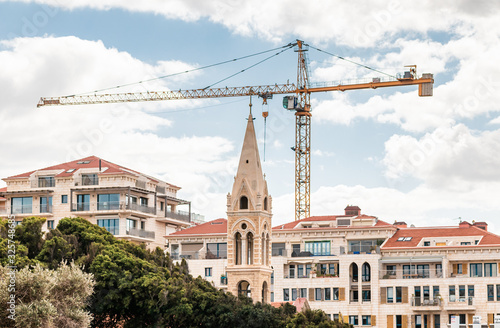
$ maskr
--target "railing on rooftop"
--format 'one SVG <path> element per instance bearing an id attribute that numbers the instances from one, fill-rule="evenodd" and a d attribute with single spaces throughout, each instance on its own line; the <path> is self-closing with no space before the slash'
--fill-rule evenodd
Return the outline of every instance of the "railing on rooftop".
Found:
<path id="1" fill-rule="evenodd" d="M 129 228 L 126 232 L 127 235 L 133 236 L 141 238 L 151 239 L 155 239 L 155 232 L 153 231 L 144 230 L 135 228 Z"/>

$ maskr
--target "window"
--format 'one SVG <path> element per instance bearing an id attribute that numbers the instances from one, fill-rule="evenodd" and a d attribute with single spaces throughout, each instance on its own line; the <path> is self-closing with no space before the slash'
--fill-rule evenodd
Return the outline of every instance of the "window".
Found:
<path id="1" fill-rule="evenodd" d="M 362 266 L 362 281 L 365 282 L 369 282 L 371 280 L 370 265 L 368 263 L 364 263 Z"/>
<path id="2" fill-rule="evenodd" d="M 484 276 L 487 277 L 496 277 L 497 275 L 497 264 L 495 263 L 485 263 L 484 266 Z"/>
<path id="3" fill-rule="evenodd" d="M 327 273 L 327 269 L 328 265 L 323 263 L 317 265 L 318 275 L 325 275 Z"/>
<path id="4" fill-rule="evenodd" d="M 132 219 L 127 219 L 126 222 L 126 231 L 128 232 L 132 229 L 136 229 L 136 222 L 137 224 L 136 220 Z"/>
<path id="5" fill-rule="evenodd" d="M 458 264 L 457 265 L 457 274 L 462 274 L 463 272 L 463 265 L 464 264 L 460 263 Z"/>
<path id="6" fill-rule="evenodd" d="M 304 265 L 297 265 L 297 278 L 304 278 Z"/>
<path id="7" fill-rule="evenodd" d="M 474 297 L 475 292 L 474 291 L 474 285 L 468 285 L 468 297 Z"/>
<path id="8" fill-rule="evenodd" d="M 339 288 L 333 288 L 333 300 L 339 300 Z"/>
<path id="9" fill-rule="evenodd" d="M 272 256 L 286 256 L 285 243 L 272 243 Z"/>
<path id="10" fill-rule="evenodd" d="M 47 223 L 47 228 L 50 229 L 54 229 L 54 220 L 48 220 Z"/>
<path id="11" fill-rule="evenodd" d="M 422 316 L 420 315 L 416 315 L 414 316 L 415 324 L 415 328 L 421 328 L 422 326 Z"/>
<path id="12" fill-rule="evenodd" d="M 362 318 L 362 325 L 367 326 L 371 326 L 371 315 L 363 315 Z"/>
<path id="13" fill-rule="evenodd" d="M 290 300 L 295 301 L 297 298 L 297 288 L 292 288 L 292 299 Z"/>
<path id="14" fill-rule="evenodd" d="M 40 197 L 40 213 L 52 213 L 52 196 L 48 197 Z"/>
<path id="15" fill-rule="evenodd" d="M 164 209 L 164 202 L 160 202 L 160 211 L 163 211 Z"/>
<path id="16" fill-rule="evenodd" d="M 311 253 L 315 256 L 319 256 L 330 255 L 331 248 L 330 247 L 330 241 L 313 241 L 311 242 L 306 242 L 305 245 L 305 251 Z"/>
<path id="17" fill-rule="evenodd" d="M 376 249 L 377 245 L 377 240 L 353 240 L 348 242 L 348 251 L 354 254 L 367 253 L 371 253 L 371 251 Z"/>
<path id="18" fill-rule="evenodd" d="M 320 288 L 315 288 L 315 301 L 321 301 L 322 299 L 322 289 Z"/>
<path id="19" fill-rule="evenodd" d="M 394 265 L 387 265 L 386 268 L 386 274 L 388 274 L 390 276 L 395 276 L 396 274 L 396 266 Z"/>
<path id="20" fill-rule="evenodd" d="M 394 316 L 396 317 L 396 328 L 402 328 L 402 317 L 403 316 L 399 315 Z"/>
<path id="21" fill-rule="evenodd" d="M 145 224 L 146 222 L 145 221 L 141 221 L 140 224 L 140 228 L 141 230 L 145 230 Z"/>
<path id="22" fill-rule="evenodd" d="M 438 295 L 440 294 L 439 286 L 433 286 L 433 299 L 436 300 L 438 299 Z"/>
<path id="23" fill-rule="evenodd" d="M 423 286 L 422 291 L 423 289 L 423 300 L 429 300 L 430 298 L 430 287 L 428 286 Z"/>
<path id="24" fill-rule="evenodd" d="M 339 315 L 340 314 L 337 313 L 333 314 L 333 316 L 332 320 L 335 321 L 339 321 Z"/>
<path id="25" fill-rule="evenodd" d="M 442 264 L 436 264 L 436 276 L 438 277 L 442 277 Z"/>
<path id="26" fill-rule="evenodd" d="M 61 195 L 61 203 L 64 204 L 68 203 L 68 195 Z"/>
<path id="27" fill-rule="evenodd" d="M 395 287 L 396 291 L 396 303 L 402 303 L 402 287 Z"/>
<path id="28" fill-rule="evenodd" d="M 430 241 L 424 241 L 423 246 L 430 246 Z"/>
<path id="29" fill-rule="evenodd" d="M 358 290 L 351 290 L 351 296 L 352 294 L 351 301 L 354 302 L 358 302 L 359 296 Z"/>
<path id="30" fill-rule="evenodd" d="M 205 270 L 205 277 L 211 277 L 212 275 L 212 267 L 206 267 Z"/>
<path id="31" fill-rule="evenodd" d="M 240 209 L 248 209 L 248 198 L 245 196 L 241 196 L 240 201 Z"/>
<path id="32" fill-rule="evenodd" d="M 119 219 L 98 219 L 97 222 L 98 226 L 101 227 L 105 228 L 107 231 L 114 235 L 118 235 L 119 233 Z"/>
<path id="33" fill-rule="evenodd" d="M 465 302 L 465 298 L 466 292 L 465 285 L 459 285 L 459 301 L 463 302 L 464 300 Z"/>
<path id="34" fill-rule="evenodd" d="M 387 291 L 386 293 L 387 299 L 387 303 L 393 303 L 393 287 L 387 287 Z"/>
<path id="35" fill-rule="evenodd" d="M 435 314 L 434 317 L 434 328 L 440 328 L 440 316 L 439 314 Z"/>
<path id="36" fill-rule="evenodd" d="M 329 266 L 329 274 L 331 275 L 335 275 L 336 273 L 336 269 L 335 271 L 336 265 L 334 263 L 330 263 Z"/>
<path id="37" fill-rule="evenodd" d="M 289 265 L 289 278 L 295 278 L 295 265 Z"/>
<path id="38" fill-rule="evenodd" d="M 306 277 L 309 277 L 311 270 L 311 264 L 306 264 Z"/>
<path id="39" fill-rule="evenodd" d="M 148 198 L 142 197 L 140 197 L 140 205 L 143 206 L 148 206 Z"/>
<path id="40" fill-rule="evenodd" d="M 292 257 L 297 256 L 299 256 L 300 252 L 300 244 L 292 244 Z"/>
<path id="41" fill-rule="evenodd" d="M 39 177 L 38 180 L 38 186 L 39 188 L 48 187 L 55 187 L 55 180 L 53 176 L 49 176 L 51 177 Z"/>
<path id="42" fill-rule="evenodd" d="M 454 285 L 450 285 L 449 288 L 449 301 L 451 302 L 455 302 L 456 300 L 455 291 L 455 287 Z"/>
<path id="43" fill-rule="evenodd" d="M 496 301 L 500 301 L 500 285 L 496 285 L 496 290 L 497 294 Z"/>
<path id="44" fill-rule="evenodd" d="M 82 174 L 82 185 L 86 186 L 87 185 L 98 185 L 98 175 L 96 174 Z"/>
<path id="45" fill-rule="evenodd" d="M 356 325 L 358 325 L 358 316 L 356 315 L 350 315 L 349 318 L 349 324 Z"/>
<path id="46" fill-rule="evenodd" d="M 206 258 L 209 259 L 226 259 L 227 257 L 227 243 L 207 243 L 207 249 Z"/>
<path id="47" fill-rule="evenodd" d="M 460 242 L 460 245 L 471 245 L 471 242 Z"/>
<path id="48" fill-rule="evenodd" d="M 494 301 L 494 285 L 487 285 L 487 300 L 490 301 Z"/>
<path id="49" fill-rule="evenodd" d="M 371 290 L 362 290 L 362 301 L 365 302 L 370 302 L 371 300 Z"/>
<path id="50" fill-rule="evenodd" d="M 289 289 L 283 289 L 283 301 L 288 301 L 290 300 L 289 295 Z"/>
<path id="51" fill-rule="evenodd" d="M 119 209 L 119 206 L 120 194 L 100 194 L 96 197 L 98 197 L 98 210 L 114 210 Z"/>
<path id="52" fill-rule="evenodd" d="M 307 288 L 300 288 L 300 297 L 303 298 L 307 298 Z"/>
<path id="53" fill-rule="evenodd" d="M 11 214 L 15 214 L 32 213 L 32 197 L 15 197 L 11 198 Z"/>
<path id="54" fill-rule="evenodd" d="M 271 292 L 271 302 L 274 302 L 274 292 Z"/>
<path id="55" fill-rule="evenodd" d="M 77 198 L 76 211 L 89 211 L 90 209 L 90 195 L 88 194 L 80 194 L 76 196 L 78 197 Z"/>
<path id="56" fill-rule="evenodd" d="M 327 301 L 331 300 L 331 288 L 325 288 L 324 291 L 324 300 Z"/>
<path id="57" fill-rule="evenodd" d="M 274 284 L 274 270 L 271 274 L 271 284 Z"/>
<path id="58" fill-rule="evenodd" d="M 470 266 L 470 276 L 473 277 L 482 277 L 482 264 L 480 263 L 471 263 Z"/>

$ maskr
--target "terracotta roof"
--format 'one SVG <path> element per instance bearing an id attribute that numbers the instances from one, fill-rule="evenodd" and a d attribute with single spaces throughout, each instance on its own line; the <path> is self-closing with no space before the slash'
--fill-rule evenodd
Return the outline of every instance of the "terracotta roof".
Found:
<path id="1" fill-rule="evenodd" d="M 288 223 L 273 227 L 273 230 L 289 230 L 293 229 L 298 230 L 294 227 L 296 227 L 302 222 L 313 222 L 330 221 L 334 221 L 340 218 L 352 217 L 354 218 L 367 219 L 371 218 L 375 219 L 375 217 L 362 214 L 358 216 L 347 215 L 327 216 L 314 216 L 296 221 L 293 221 Z M 371 227 L 392 226 L 392 225 L 379 219 L 375 225 L 359 226 L 349 227 L 351 226 L 333 227 L 318 227 L 313 229 L 337 229 L 356 228 Z M 310 228 L 297 228 L 300 229 L 312 229 Z"/>
<path id="2" fill-rule="evenodd" d="M 185 229 L 172 233 L 167 236 L 201 235 L 225 234 L 227 234 L 227 219 L 222 218 L 214 220 L 198 225 Z"/>
<path id="3" fill-rule="evenodd" d="M 107 169 L 102 172 L 98 174 L 131 174 L 136 176 L 142 174 L 142 173 L 124 167 L 110 162 L 95 156 L 90 156 L 85 158 L 48 167 L 38 170 L 28 172 L 3 179 L 4 180 L 9 180 L 23 178 L 27 178 L 36 171 L 57 170 L 62 171 L 55 177 L 68 177 L 73 176 L 74 172 L 79 169 L 86 168 L 92 168 L 94 169 L 99 168 L 99 161 L 101 161 L 101 167 Z M 150 180 L 157 183 L 158 181 L 151 177 L 144 175 Z M 180 189 L 179 187 L 172 185 L 172 187 Z M 75 171 L 67 172 L 70 170 L 74 170 Z"/>
<path id="4" fill-rule="evenodd" d="M 284 304 L 287 303 L 295 306 L 297 311 L 297 312 L 301 312 L 306 309 L 308 309 L 310 308 L 308 302 L 306 298 L 298 298 L 294 301 L 282 302 L 271 302 L 271 306 L 278 308 Z"/>
<path id="5" fill-rule="evenodd" d="M 357 206 L 353 206 L 352 205 L 348 206 L 344 209 L 347 210 L 359 210 L 361 209 Z"/>
<path id="6" fill-rule="evenodd" d="M 404 228 L 400 229 L 390 238 L 386 241 L 382 248 L 383 250 L 386 249 L 402 248 L 417 247 L 417 246 L 423 238 L 452 237 L 482 236 L 482 237 L 478 245 L 431 246 L 433 247 L 474 247 L 488 245 L 500 245 L 500 237 L 490 232 L 469 224 L 463 225 L 456 227 L 436 227 L 414 228 Z M 412 237 L 411 240 L 405 241 L 399 241 L 397 240 L 402 237 Z M 424 247 L 429 248 L 430 246 L 421 246 Z"/>

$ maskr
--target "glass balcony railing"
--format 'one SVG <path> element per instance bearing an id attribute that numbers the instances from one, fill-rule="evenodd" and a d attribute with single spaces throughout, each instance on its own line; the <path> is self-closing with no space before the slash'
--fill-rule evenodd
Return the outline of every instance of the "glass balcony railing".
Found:
<path id="1" fill-rule="evenodd" d="M 102 210 L 116 210 L 120 209 L 120 202 L 118 201 L 111 201 L 107 202 L 98 202 L 97 205 L 97 210 L 101 211 Z"/>
<path id="2" fill-rule="evenodd" d="M 411 304 L 413 306 L 441 306 L 441 299 L 437 298 L 433 299 L 428 298 L 416 297 L 412 297 Z"/>
<path id="3" fill-rule="evenodd" d="M 129 228 L 126 232 L 127 235 L 133 236 L 141 238 L 150 239 L 155 239 L 155 232 L 153 231 L 144 230 L 140 229 L 133 228 Z"/>
<path id="4" fill-rule="evenodd" d="M 16 206 L 13 206 L 11 209 L 11 214 L 28 214 L 33 213 L 32 206 L 33 205 L 20 205 Z"/>
<path id="5" fill-rule="evenodd" d="M 40 205 L 40 213 L 52 213 L 52 205 L 48 204 L 44 204 Z"/>

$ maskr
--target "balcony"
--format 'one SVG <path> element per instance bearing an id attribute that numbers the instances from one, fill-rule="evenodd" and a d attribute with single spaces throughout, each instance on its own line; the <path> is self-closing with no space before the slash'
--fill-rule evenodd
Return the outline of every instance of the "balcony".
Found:
<path id="1" fill-rule="evenodd" d="M 416 310 L 424 311 L 433 310 L 439 310 L 439 308 L 442 304 L 442 300 L 438 298 L 434 299 L 427 299 L 420 297 L 412 297 L 411 301 L 411 305 L 412 307 L 416 307 L 419 309 L 413 309 Z"/>
<path id="2" fill-rule="evenodd" d="M 471 296 L 469 297 L 462 297 L 456 298 L 452 295 L 445 306 L 445 310 L 449 311 L 453 310 L 462 311 L 471 310 L 475 310 L 474 299 L 475 298 Z"/>
<path id="3" fill-rule="evenodd" d="M 109 202 L 98 202 L 97 205 L 97 210 L 100 211 L 119 210 L 120 208 L 120 202 L 118 201 L 111 201 Z"/>
<path id="4" fill-rule="evenodd" d="M 227 259 L 227 253 L 223 253 L 219 252 L 219 254 L 215 254 L 209 251 L 207 251 L 205 255 L 205 258 L 208 259 Z"/>
<path id="5" fill-rule="evenodd" d="M 129 228 L 126 232 L 126 234 L 130 236 L 142 238 L 146 239 L 150 239 L 154 240 L 155 238 L 155 232 L 153 231 L 144 230 L 133 228 Z"/>
<path id="6" fill-rule="evenodd" d="M 186 222 L 191 222 L 189 213 L 185 214 L 181 213 L 177 213 L 169 211 L 166 212 L 166 217 L 169 218 Z"/>
<path id="7" fill-rule="evenodd" d="M 31 203 L 30 205 L 26 205 L 14 206 L 11 208 L 11 214 L 29 214 L 33 213 L 32 207 Z"/>
<path id="8" fill-rule="evenodd" d="M 81 212 L 82 211 L 90 211 L 90 203 L 73 203 L 71 209 L 71 211 Z"/>
<path id="9" fill-rule="evenodd" d="M 381 270 L 379 272 L 381 279 L 433 279 L 442 278 L 442 271 L 436 271 L 427 269 L 425 270 Z"/>
<path id="10" fill-rule="evenodd" d="M 48 204 L 44 204 L 40 205 L 40 213 L 52 213 L 53 209 L 52 210 L 52 205 Z"/>
<path id="11" fill-rule="evenodd" d="M 181 255 L 177 252 L 173 252 L 171 255 L 172 260 L 189 259 L 202 259 L 202 253 L 201 253 L 198 251 L 183 251 Z"/>
<path id="12" fill-rule="evenodd" d="M 130 203 L 127 205 L 127 209 L 129 209 L 133 211 L 137 211 L 149 214 L 155 214 L 155 208 L 153 207 L 149 207 L 146 205 L 142 205 L 135 203 Z"/>

